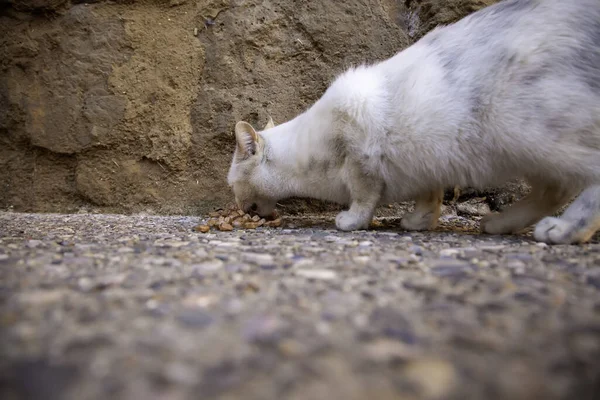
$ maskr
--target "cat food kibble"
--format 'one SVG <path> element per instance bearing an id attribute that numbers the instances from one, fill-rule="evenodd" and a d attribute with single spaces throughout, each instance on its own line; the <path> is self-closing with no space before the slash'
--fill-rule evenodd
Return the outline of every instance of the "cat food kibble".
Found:
<path id="1" fill-rule="evenodd" d="M 282 223 L 281 217 L 275 212 L 268 218 L 262 218 L 257 215 L 251 215 L 239 210 L 235 204 L 230 204 L 224 208 L 209 213 L 206 223 L 196 226 L 193 230 L 203 233 L 207 233 L 212 229 L 222 231 L 231 231 L 235 229 L 255 229 L 262 226 L 267 227 L 280 227 Z"/>

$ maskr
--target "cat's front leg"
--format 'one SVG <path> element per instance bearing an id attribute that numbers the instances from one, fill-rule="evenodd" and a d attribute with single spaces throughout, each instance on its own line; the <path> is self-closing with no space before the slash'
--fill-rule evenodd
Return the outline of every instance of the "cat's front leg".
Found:
<path id="1" fill-rule="evenodd" d="M 404 215 L 401 221 L 402 228 L 411 231 L 433 230 L 437 225 L 438 219 L 440 215 L 444 192 L 443 189 L 438 189 L 425 194 L 417 198 L 414 211 Z"/>
<path id="2" fill-rule="evenodd" d="M 339 230 L 348 231 L 367 229 L 371 222 L 376 208 L 380 200 L 383 191 L 384 183 L 380 178 L 371 176 L 364 173 L 358 164 L 346 166 L 346 183 L 350 193 L 351 200 L 349 210 L 340 212 L 336 217 L 336 226 Z"/>

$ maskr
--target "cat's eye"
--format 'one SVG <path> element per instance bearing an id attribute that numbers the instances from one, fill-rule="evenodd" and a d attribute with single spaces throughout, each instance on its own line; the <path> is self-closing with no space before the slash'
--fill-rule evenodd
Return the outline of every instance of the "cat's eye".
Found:
<path id="1" fill-rule="evenodd" d="M 252 210 L 250 211 L 256 212 L 258 208 L 257 204 L 255 203 L 253 203 L 250 208 Z"/>

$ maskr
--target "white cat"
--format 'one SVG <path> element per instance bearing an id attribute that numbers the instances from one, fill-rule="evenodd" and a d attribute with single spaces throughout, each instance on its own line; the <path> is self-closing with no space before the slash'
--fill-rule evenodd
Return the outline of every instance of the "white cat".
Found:
<path id="1" fill-rule="evenodd" d="M 338 214 L 335 226 L 345 231 L 367 228 L 378 204 L 416 199 L 416 210 L 403 218 L 402 225 L 407 230 L 431 229 L 436 226 L 444 188 L 456 186 L 487 187 L 501 184 L 512 178 L 524 178 L 532 185 L 532 192 L 525 198 L 498 214 L 489 215 L 482 220 L 482 231 L 497 234 L 517 232 L 537 222 L 534 235 L 537 240 L 549 243 L 573 243 L 587 241 L 600 227 L 600 0 L 505 0 L 468 16 L 455 24 L 435 29 L 413 45 L 385 61 L 351 69 L 339 76 L 318 101 L 304 113 L 285 123 L 257 132 L 246 122 L 238 122 L 235 128 L 237 145 L 228 178 L 239 206 L 266 216 L 273 211 L 277 200 L 293 196 L 315 198 L 349 205 L 349 209 Z M 548 217 L 582 191 L 560 218 Z"/>

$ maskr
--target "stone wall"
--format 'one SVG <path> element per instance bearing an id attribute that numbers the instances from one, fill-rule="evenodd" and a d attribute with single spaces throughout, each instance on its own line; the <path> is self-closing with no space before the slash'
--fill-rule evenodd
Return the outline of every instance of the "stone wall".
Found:
<path id="1" fill-rule="evenodd" d="M 494 1 L 470 0 L 358 0 L 330 1 L 258 0 L 156 0 L 132 1 L 0 0 L 0 208 L 24 211 L 76 211 L 81 209 L 113 212 L 199 213 L 232 199 L 225 180 L 234 144 L 232 132 L 235 121 L 242 119 L 261 126 L 270 114 L 278 123 L 290 119 L 317 99 L 336 75 L 352 64 L 386 59 L 438 24 L 451 22 Z"/>

